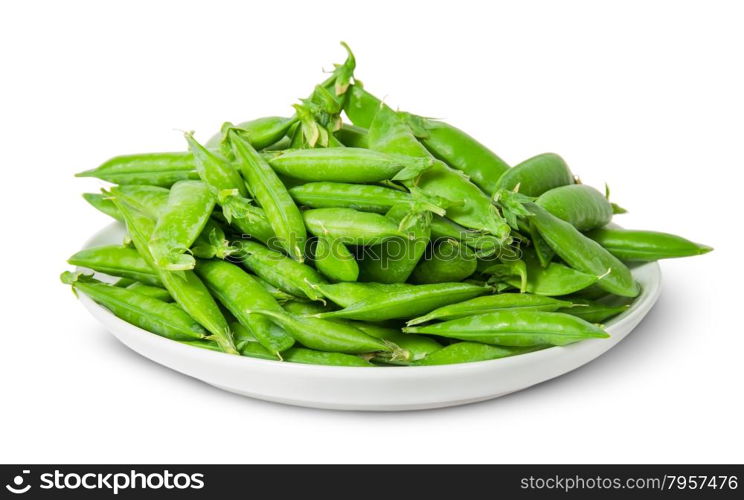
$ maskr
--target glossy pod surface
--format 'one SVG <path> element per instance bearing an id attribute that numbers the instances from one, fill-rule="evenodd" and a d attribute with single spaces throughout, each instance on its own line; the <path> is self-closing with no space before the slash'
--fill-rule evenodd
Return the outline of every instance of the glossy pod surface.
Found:
<path id="1" fill-rule="evenodd" d="M 709 252 L 713 249 L 706 245 L 698 244 L 681 237 L 672 234 L 652 231 L 632 230 L 612 228 L 603 228 L 590 232 L 588 236 L 621 260 L 636 261 L 645 261 L 701 255 Z"/>
<path id="2" fill-rule="evenodd" d="M 545 345 L 564 345 L 590 338 L 605 338 L 609 335 L 600 328 L 577 317 L 554 312 L 515 310 L 504 310 L 422 326 L 407 327 L 402 330 L 407 333 L 424 333 L 465 340 L 506 346 L 523 347 Z"/>
<path id="3" fill-rule="evenodd" d="M 588 231 L 606 225 L 611 221 L 613 214 L 613 207 L 604 195 L 591 186 L 580 184 L 570 184 L 546 191 L 537 199 L 535 203 L 557 217 L 571 224 L 581 231 Z"/>
<path id="4" fill-rule="evenodd" d="M 489 288 L 465 283 L 439 283 L 441 284 L 419 285 L 408 288 L 392 291 L 385 295 L 376 295 L 352 304 L 344 309 L 319 314 L 318 317 L 329 318 L 343 318 L 370 321 L 380 321 L 392 319 L 407 319 L 430 312 L 438 307 L 472 298 L 487 293 Z"/>
<path id="5" fill-rule="evenodd" d="M 298 204 L 311 208 L 346 208 L 368 212 L 372 212 L 384 214 L 396 204 L 405 203 L 411 201 L 411 195 L 407 192 L 376 185 L 367 185 L 346 183 L 324 182 L 312 182 L 291 188 L 289 192 Z"/>
<path id="6" fill-rule="evenodd" d="M 640 291 L 629 270 L 625 265 L 596 242 L 586 237 L 570 224 L 554 216 L 535 204 L 530 204 L 529 210 L 534 214 L 533 220 L 541 235 L 554 251 L 573 268 L 584 273 L 598 276 L 597 285 L 607 291 L 621 296 L 636 297 Z"/>
<path id="7" fill-rule="evenodd" d="M 190 153 L 177 152 L 173 153 L 169 152 L 118 156 L 107 161 L 95 169 L 75 174 L 79 177 L 95 177 L 113 183 L 122 185 L 131 184 L 138 184 L 168 187 L 181 180 L 198 180 L 198 175 L 194 168 L 193 159 Z"/>
<path id="8" fill-rule="evenodd" d="M 526 309 L 536 311 L 555 311 L 561 308 L 570 308 L 570 302 L 532 294 L 512 293 L 502 293 L 504 294 L 482 296 L 465 301 L 441 307 L 423 316 L 407 321 L 408 326 L 412 326 L 434 320 L 445 320 L 454 319 L 506 309 Z"/>
<path id="9" fill-rule="evenodd" d="M 366 148 L 334 148 L 308 149 L 282 151 L 268 157 L 269 164 L 279 173 L 297 179 L 309 181 L 325 181 L 355 183 L 370 183 L 393 179 L 410 179 L 433 164 L 431 159 L 389 154 L 367 149 Z"/>
<path id="10" fill-rule="evenodd" d="M 309 232 L 317 236 L 329 236 L 343 243 L 355 245 L 373 245 L 402 234 L 397 225 L 393 220 L 379 214 L 363 212 L 345 208 L 323 208 L 307 210 L 303 213 L 305 223 Z"/>
<path id="11" fill-rule="evenodd" d="M 513 190 L 517 188 L 520 193 L 529 196 L 539 196 L 554 188 L 574 183 L 573 175 L 564 160 L 558 155 L 551 153 L 545 153 L 528 159 L 508 170 L 501 176 L 498 182 L 499 189 Z"/>

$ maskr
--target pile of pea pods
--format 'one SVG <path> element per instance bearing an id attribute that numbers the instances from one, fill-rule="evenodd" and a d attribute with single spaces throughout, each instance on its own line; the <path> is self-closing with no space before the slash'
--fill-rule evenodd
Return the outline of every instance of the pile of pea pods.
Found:
<path id="1" fill-rule="evenodd" d="M 184 151 L 117 156 L 77 176 L 94 177 L 114 185 L 83 196 L 92 206 L 124 224 L 128 234 L 121 244 L 85 249 L 70 257 L 67 263 L 99 273 L 63 272 L 62 280 L 133 325 L 188 346 L 267 360 L 341 366 L 421 366 L 491 360 L 608 336 L 602 323 L 626 310 L 641 291 L 629 268 L 642 262 L 703 254 L 712 249 L 668 233 L 621 229 L 610 224 L 613 215 L 624 211 L 604 193 L 580 183 L 561 156 L 542 153 L 512 167 L 474 138 L 447 123 L 392 109 L 354 79 L 355 57 L 344 43 L 349 56 L 286 117 L 264 117 L 238 124 L 226 123 L 218 134 L 202 144 L 186 132 Z"/>

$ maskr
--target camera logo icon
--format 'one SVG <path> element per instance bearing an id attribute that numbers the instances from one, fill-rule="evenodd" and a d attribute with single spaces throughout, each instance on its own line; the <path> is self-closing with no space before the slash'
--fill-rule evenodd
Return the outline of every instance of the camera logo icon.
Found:
<path id="1" fill-rule="evenodd" d="M 23 470 L 21 475 L 16 475 L 13 479 L 11 484 L 6 485 L 6 489 L 12 493 L 17 494 L 23 494 L 29 491 L 31 487 L 30 483 L 24 486 L 24 475 L 30 474 L 30 470 Z"/>

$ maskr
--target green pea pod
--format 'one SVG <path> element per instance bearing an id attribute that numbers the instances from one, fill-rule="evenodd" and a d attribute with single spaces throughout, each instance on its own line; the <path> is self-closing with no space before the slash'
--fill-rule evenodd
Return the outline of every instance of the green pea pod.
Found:
<path id="1" fill-rule="evenodd" d="M 212 351 L 221 352 L 221 350 L 218 344 L 212 341 L 208 340 L 183 340 L 178 342 L 179 343 L 193 347 L 210 350 Z"/>
<path id="2" fill-rule="evenodd" d="M 492 235 L 466 229 L 453 221 L 444 217 L 434 215 L 431 224 L 431 237 L 433 240 L 444 239 L 450 239 L 455 241 L 464 243 L 474 250 L 477 256 L 490 256 L 500 251 L 502 246 L 501 240 Z"/>
<path id="3" fill-rule="evenodd" d="M 493 282 L 500 283 L 504 282 L 518 289 L 522 293 L 526 292 L 528 287 L 528 276 L 527 267 L 525 261 L 521 259 L 513 260 L 503 259 L 496 264 L 482 261 L 478 262 L 479 273 L 492 275 L 488 282 Z"/>
<path id="4" fill-rule="evenodd" d="M 152 268 L 156 270 L 163 285 L 179 306 L 212 334 L 211 338 L 218 343 L 223 352 L 234 354 L 238 354 L 233 341 L 229 326 L 217 304 L 202 281 L 190 270 L 174 272 L 157 269 L 148 244 L 155 227 L 155 221 L 150 217 L 127 204 L 124 200 L 117 197 L 117 188 L 112 188 L 113 202 L 122 214 L 125 220 L 128 232 L 135 246 L 143 258 Z"/>
<path id="5" fill-rule="evenodd" d="M 227 239 L 224 230 L 214 221 L 210 219 L 205 226 L 190 249 L 193 256 L 204 259 L 215 258 L 223 259 L 232 254 L 235 250 Z"/>
<path id="6" fill-rule="evenodd" d="M 228 262 L 216 260 L 200 260 L 196 268 L 196 273 L 200 276 L 212 293 L 238 320 L 242 325 L 246 327 L 265 348 L 278 356 L 294 344 L 294 340 L 289 334 L 278 328 L 272 328 L 272 323 L 264 316 L 245 312 L 254 309 L 260 309 L 282 311 L 281 307 L 259 282 L 237 266 Z"/>
<path id="7" fill-rule="evenodd" d="M 564 160 L 555 153 L 545 153 L 528 159 L 503 173 L 498 182 L 498 189 L 512 190 L 517 189 L 519 193 L 529 196 L 536 197 L 554 188 L 574 183 L 573 175 Z"/>
<path id="8" fill-rule="evenodd" d="M 572 298 L 575 307 L 566 308 L 562 308 L 557 311 L 560 312 L 573 315 L 592 323 L 601 323 L 617 315 L 626 311 L 630 306 L 630 304 L 607 304 L 602 302 Z"/>
<path id="9" fill-rule="evenodd" d="M 504 309 L 515 310 L 513 309 L 554 312 L 562 308 L 567 310 L 571 309 L 571 302 L 533 294 L 513 293 L 504 293 L 479 297 L 438 308 L 423 316 L 408 321 L 407 325 L 412 326 L 434 320 L 447 320 L 488 313 Z"/>
<path id="10" fill-rule="evenodd" d="M 359 266 L 353 255 L 344 244 L 332 238 L 324 236 L 319 236 L 316 241 L 314 252 L 314 262 L 316 267 L 321 273 L 332 281 L 356 281 L 359 276 Z"/>
<path id="11" fill-rule="evenodd" d="M 384 295 L 376 295 L 355 303 L 341 310 L 322 313 L 314 316 L 321 318 L 342 318 L 369 321 L 382 321 L 392 319 L 408 319 L 425 314 L 439 307 L 469 299 L 487 293 L 489 288 L 466 283 L 439 283 L 441 284 L 419 285 L 394 291 Z"/>
<path id="12" fill-rule="evenodd" d="M 223 213 L 230 213 L 231 217 L 227 222 L 245 236 L 249 236 L 271 247 L 272 249 L 281 250 L 278 240 L 274 231 L 266 216 L 264 210 L 251 204 L 248 199 L 237 197 L 230 197 L 230 210 Z"/>
<path id="13" fill-rule="evenodd" d="M 493 234 L 502 240 L 508 239 L 509 227 L 492 204 L 490 198 L 485 194 L 462 173 L 449 167 L 438 159 L 417 178 L 405 183 L 409 186 L 415 186 L 428 195 L 447 200 L 453 203 L 447 210 L 447 217 L 463 226 Z M 431 159 L 431 153 L 415 138 L 403 116 L 381 103 L 379 109 L 369 130 L 370 147 L 378 151 L 415 157 Z"/>
<path id="14" fill-rule="evenodd" d="M 628 297 L 636 297 L 640 292 L 640 288 L 634 280 L 630 271 L 623 263 L 596 242 L 586 237 L 570 224 L 554 216 L 541 207 L 533 203 L 527 203 L 527 207 L 534 215 L 533 220 L 540 234 L 555 252 L 570 266 L 579 271 L 597 276 L 598 280 L 597 285 L 609 292 L 618 295 Z"/>
<path id="15" fill-rule="evenodd" d="M 138 252 L 133 248 L 117 245 L 109 245 L 81 250 L 69 258 L 67 262 L 72 265 L 78 266 L 114 276 L 132 279 L 151 285 L 159 286 L 161 282 L 156 272 Z"/>
<path id="16" fill-rule="evenodd" d="M 372 367 L 372 364 L 361 357 L 354 355 L 335 352 L 325 352 L 298 347 L 294 347 L 285 352 L 284 356 L 284 360 L 289 362 L 298 363 L 319 365 L 336 366 L 367 367 Z"/>
<path id="17" fill-rule="evenodd" d="M 111 200 L 106 197 L 105 195 L 97 193 L 84 193 L 82 196 L 89 204 L 101 212 L 117 220 L 122 221 L 122 217 Z"/>
<path id="18" fill-rule="evenodd" d="M 341 148 L 303 149 L 282 151 L 269 156 L 268 163 L 279 173 L 299 180 L 359 183 L 372 183 L 390 179 L 399 180 L 407 180 L 415 177 L 432 165 L 432 158 L 418 158 L 401 155 L 389 154 L 361 148 L 339 147 Z"/>
<path id="19" fill-rule="evenodd" d="M 362 211 L 379 213 L 384 214 L 396 204 L 412 202 L 411 194 L 407 192 L 376 185 L 367 185 L 346 183 L 324 182 L 312 182 L 291 188 L 289 191 L 293 198 L 298 204 L 311 208 L 347 208 Z"/>
<path id="20" fill-rule="evenodd" d="M 374 247 L 364 248 L 363 257 L 360 261 L 360 273 L 362 281 L 370 281 L 384 283 L 401 283 L 408 280 L 426 250 L 430 237 L 431 231 L 430 227 L 432 215 L 430 212 L 405 204 L 394 205 L 386 214 L 386 218 L 397 223 L 399 228 L 403 225 L 408 225 L 404 235 L 389 239 Z"/>
<path id="21" fill-rule="evenodd" d="M 278 252 L 269 249 L 259 243 L 247 240 L 235 242 L 236 250 L 234 257 L 240 260 L 243 265 L 270 284 L 290 294 L 300 297 L 306 297 L 311 300 L 322 300 L 322 295 L 312 286 L 326 282 L 313 268 L 295 261 Z"/>
<path id="22" fill-rule="evenodd" d="M 289 301 L 297 300 L 298 298 L 276 287 L 260 277 L 254 276 L 254 279 L 260 283 L 264 288 L 278 303 L 282 304 Z"/>
<path id="23" fill-rule="evenodd" d="M 168 187 L 179 181 L 186 180 L 197 180 L 199 177 L 194 167 L 192 154 L 184 152 L 172 152 L 170 153 L 153 153 L 118 156 L 111 159 L 94 169 L 78 173 L 75 177 L 93 177 L 116 184 L 125 185 L 132 184 Z"/>
<path id="24" fill-rule="evenodd" d="M 306 210 L 303 214 L 304 220 L 309 232 L 316 236 L 329 236 L 345 244 L 358 245 L 372 245 L 380 243 L 384 240 L 402 235 L 397 224 L 392 220 L 379 214 L 363 212 L 344 208 L 322 208 Z"/>
<path id="25" fill-rule="evenodd" d="M 355 84 L 350 86 L 348 90 L 348 96 L 343 110 L 354 125 L 361 128 L 369 129 L 381 105 L 381 101 L 377 98 L 363 89 L 360 82 L 355 82 Z"/>
<path id="26" fill-rule="evenodd" d="M 242 172 L 247 181 L 249 189 L 262 208 L 280 244 L 291 257 L 301 263 L 304 259 L 303 250 L 306 238 L 305 226 L 300 212 L 285 187 L 272 169 L 256 151 L 247 140 L 240 135 L 239 129 L 232 128 L 226 133 Z"/>
<path id="27" fill-rule="evenodd" d="M 581 231 L 588 231 L 606 225 L 611 221 L 613 214 L 613 206 L 604 195 L 590 186 L 582 184 L 570 184 L 548 190 L 538 197 L 535 203 L 557 217 L 571 224 Z"/>
<path id="28" fill-rule="evenodd" d="M 252 313 L 264 315 L 291 334 L 297 341 L 308 348 L 331 352 L 341 352 L 351 354 L 366 353 L 382 351 L 391 352 L 398 350 L 397 346 L 370 336 L 348 324 L 324 320 L 316 318 L 291 315 L 292 314 L 266 310 L 253 310 Z"/>
<path id="29" fill-rule="evenodd" d="M 345 147 L 369 148 L 368 131 L 362 128 L 347 124 L 343 124 L 341 128 L 335 132 L 336 137 Z"/>
<path id="30" fill-rule="evenodd" d="M 241 129 L 241 133 L 251 144 L 256 150 L 261 150 L 274 145 L 287 135 L 288 131 L 297 122 L 294 117 L 290 118 L 273 116 L 268 116 L 240 123 L 236 126 Z M 217 149 L 222 146 L 223 134 L 218 132 L 206 142 L 206 148 L 211 149 Z"/>
<path id="31" fill-rule="evenodd" d="M 313 285 L 314 288 L 325 297 L 341 307 L 347 307 L 358 302 L 369 299 L 373 297 L 403 290 L 412 290 L 416 288 L 416 285 L 404 283 L 391 283 L 391 284 L 371 282 L 342 282 L 332 284 L 322 283 Z"/>
<path id="32" fill-rule="evenodd" d="M 542 348 L 541 346 L 535 347 L 515 347 L 497 346 L 473 342 L 458 342 L 447 346 L 430 354 L 423 359 L 415 363 L 416 366 L 427 366 L 453 364 L 492 360 L 528 353 Z"/>
<path id="33" fill-rule="evenodd" d="M 155 286 L 147 285 L 141 282 L 135 282 L 124 287 L 127 289 L 141 294 L 167 302 L 172 302 L 173 300 L 167 290 L 159 286 Z"/>
<path id="34" fill-rule="evenodd" d="M 247 190 L 244 182 L 239 173 L 230 162 L 204 147 L 195 140 L 192 133 L 184 133 L 189 149 L 192 154 L 195 167 L 202 181 L 213 190 L 215 195 L 226 190 L 236 190 L 237 194 L 243 197 L 247 196 Z"/>
<path id="35" fill-rule="evenodd" d="M 591 232 L 587 235 L 618 258 L 627 261 L 652 261 L 661 259 L 685 257 L 705 254 L 711 251 L 712 247 L 696 243 L 672 234 L 652 231 L 633 230 L 614 228 L 602 228 Z"/>
<path id="36" fill-rule="evenodd" d="M 71 285 L 74 291 L 81 291 L 95 301 L 108 309 L 118 317 L 134 325 L 161 336 L 175 340 L 201 339 L 205 337 L 205 331 L 185 312 L 177 306 L 131 290 L 104 284 L 90 276 L 66 272 L 60 276 L 63 283 Z"/>
<path id="37" fill-rule="evenodd" d="M 561 313 L 526 310 L 502 310 L 490 313 L 421 326 L 403 328 L 403 332 L 433 334 L 449 338 L 515 347 L 524 347 L 544 345 L 564 345 L 591 338 L 606 338 L 610 336 L 600 328 L 577 317 Z"/>
<path id="38" fill-rule="evenodd" d="M 430 337 L 414 335 L 403 334 L 399 329 L 389 328 L 374 324 L 362 322 L 352 322 L 356 327 L 367 334 L 376 338 L 391 342 L 410 354 L 404 359 L 396 359 L 388 353 L 379 353 L 372 360 L 383 362 L 389 364 L 399 364 L 408 365 L 424 358 L 434 352 L 442 348 L 441 344 Z"/>
<path id="39" fill-rule="evenodd" d="M 403 113 L 408 120 L 412 130 L 425 146 L 435 157 L 467 175 L 471 181 L 483 190 L 486 194 L 493 195 L 499 188 L 498 181 L 501 175 L 509 169 L 509 165 L 485 146 L 463 131 L 444 122 L 424 118 L 419 116 Z"/>
<path id="40" fill-rule="evenodd" d="M 526 292 L 538 295 L 551 296 L 558 296 L 567 295 L 587 288 L 598 282 L 599 276 L 579 271 L 557 262 L 551 262 L 544 269 L 535 258 L 525 257 L 526 268 L 526 282 L 520 277 L 506 277 L 504 281 L 517 288 L 523 288 Z"/>
<path id="41" fill-rule="evenodd" d="M 423 284 L 432 283 L 455 282 L 461 281 L 469 277 L 476 271 L 477 263 L 476 255 L 468 246 L 452 240 L 446 239 L 435 243 L 431 251 L 431 255 L 419 261 L 411 276 L 411 280 L 415 283 Z"/>
<path id="42" fill-rule="evenodd" d="M 149 242 L 149 249 L 153 257 L 156 266 L 164 270 L 177 271 L 192 269 L 195 265 L 195 261 L 192 255 L 186 253 L 198 237 L 206 225 L 216 202 L 216 198 L 207 185 L 200 181 L 181 181 L 173 185 L 169 196 L 167 205 L 159 216 Z"/>
<path id="43" fill-rule="evenodd" d="M 157 219 L 165 208 L 167 206 L 170 190 L 165 188 L 155 186 L 143 185 L 122 185 L 115 188 L 117 197 L 124 200 L 128 204 L 152 218 Z"/>

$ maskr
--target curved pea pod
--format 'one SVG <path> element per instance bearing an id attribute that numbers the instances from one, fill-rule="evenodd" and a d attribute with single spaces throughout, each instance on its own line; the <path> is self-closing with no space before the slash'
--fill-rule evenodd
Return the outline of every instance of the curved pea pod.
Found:
<path id="1" fill-rule="evenodd" d="M 398 350 L 397 346 L 370 336 L 358 329 L 347 324 L 310 317 L 298 316 L 283 312 L 264 310 L 253 310 L 252 313 L 264 315 L 293 336 L 296 341 L 308 348 L 331 352 L 340 352 L 352 354 L 366 353 L 383 351 L 392 352 Z"/>
<path id="2" fill-rule="evenodd" d="M 640 288 L 634 280 L 630 270 L 618 259 L 596 242 L 585 236 L 569 223 L 554 216 L 541 207 L 532 203 L 527 203 L 527 207 L 534 216 L 531 218 L 541 235 L 548 244 L 568 265 L 577 270 L 598 277 L 597 285 L 608 292 L 625 297 L 636 297 L 640 292 Z"/>
<path id="3" fill-rule="evenodd" d="M 407 325 L 412 326 L 434 320 L 447 320 L 488 313 L 500 310 L 511 309 L 554 312 L 562 308 L 570 309 L 572 303 L 566 301 L 538 295 L 518 293 L 504 293 L 473 298 L 469 300 L 449 305 L 436 309 L 425 315 L 408 321 Z"/>
<path id="4" fill-rule="evenodd" d="M 504 281 L 517 288 L 523 287 L 526 292 L 539 295 L 550 296 L 558 296 L 567 295 L 588 288 L 598 282 L 599 276 L 582 272 L 557 262 L 551 262 L 544 268 L 534 259 L 526 259 L 526 282 L 520 277 L 506 277 Z"/>
<path id="5" fill-rule="evenodd" d="M 237 194 L 243 197 L 247 196 L 247 190 L 244 182 L 240 174 L 230 162 L 204 147 L 194 139 L 193 133 L 188 132 L 184 134 L 189 149 L 193 156 L 193 161 L 196 169 L 201 180 L 211 188 L 216 194 L 226 190 L 235 190 Z"/>
<path id="6" fill-rule="evenodd" d="M 189 251 L 196 257 L 205 259 L 214 258 L 223 259 L 232 254 L 235 250 L 227 239 L 223 229 L 214 220 L 208 220 L 204 228 L 201 232 Z"/>
<path id="7" fill-rule="evenodd" d="M 515 347 L 497 346 L 473 342 L 457 342 L 434 352 L 417 362 L 413 365 L 420 366 L 427 366 L 453 364 L 492 360 L 533 352 L 543 347 Z"/>
<path id="8" fill-rule="evenodd" d="M 613 214 L 613 206 L 606 197 L 593 187 L 582 184 L 570 184 L 546 191 L 538 197 L 535 203 L 557 217 L 571 224 L 581 231 L 588 231 L 606 225 L 611 221 Z"/>
<path id="9" fill-rule="evenodd" d="M 157 219 L 167 205 L 170 192 L 169 189 L 156 186 L 142 185 L 123 185 L 114 187 L 110 190 L 114 195 L 120 199 L 124 199 L 128 204 L 152 218 Z"/>
<path id="10" fill-rule="evenodd" d="M 524 195 L 536 197 L 551 189 L 574 183 L 573 175 L 564 160 L 559 155 L 552 153 L 545 153 L 530 158 L 503 173 L 498 182 L 498 189 L 514 190 L 518 187 L 518 191 Z"/>
<path id="11" fill-rule="evenodd" d="M 269 249 L 259 243 L 244 240 L 235 243 L 236 249 L 234 257 L 240 260 L 243 265 L 270 284 L 292 295 L 300 297 L 306 297 L 312 300 L 322 300 L 322 295 L 312 286 L 326 282 L 315 269 L 293 260 L 278 252 Z"/>
<path id="12" fill-rule="evenodd" d="M 391 284 L 371 282 L 341 282 L 332 284 L 324 283 L 314 284 L 312 287 L 325 297 L 341 307 L 347 307 L 355 303 L 372 298 L 376 296 L 385 295 L 403 290 L 410 290 L 415 289 L 416 285 L 404 283 L 391 283 Z"/>
<path id="13" fill-rule="evenodd" d="M 599 327 L 574 316 L 561 313 L 525 310 L 502 310 L 489 313 L 427 325 L 402 328 L 403 332 L 433 334 L 445 337 L 491 344 L 518 347 L 545 345 L 564 345 L 591 338 L 606 338 L 610 336 Z"/>
<path id="14" fill-rule="evenodd" d="M 511 167 L 488 148 L 460 129 L 440 121 L 428 119 L 418 116 L 404 113 L 414 133 L 435 157 L 468 176 L 472 182 L 482 189 L 486 194 L 493 195 L 499 188 L 498 181 L 501 175 Z"/>
<path id="15" fill-rule="evenodd" d="M 165 153 L 153 153 L 117 156 L 105 162 L 97 168 L 74 174 L 78 177 L 94 177 L 109 182 L 122 185 L 134 184 L 149 185 L 168 187 L 179 181 L 186 180 L 197 180 L 199 176 L 195 169 L 192 154 L 185 152 L 169 152 Z"/>
<path id="16" fill-rule="evenodd" d="M 281 307 L 259 282 L 239 267 L 228 262 L 217 260 L 206 261 L 202 260 L 197 265 L 196 272 L 203 280 L 212 293 L 238 320 L 242 325 L 246 327 L 265 348 L 278 356 L 294 344 L 294 338 L 279 328 L 273 328 L 272 322 L 263 315 L 250 314 L 249 310 L 256 309 L 282 311 Z"/>
<path id="17" fill-rule="evenodd" d="M 240 123 L 236 126 L 241 129 L 241 133 L 251 144 L 254 148 L 259 150 L 264 149 L 275 144 L 285 137 L 291 128 L 296 122 L 296 118 L 291 118 L 272 116 L 268 116 Z M 223 134 L 220 132 L 211 137 L 204 146 L 209 149 L 217 149 L 221 147 L 223 138 Z"/>
<path id="18" fill-rule="evenodd" d="M 82 196 L 88 203 L 99 211 L 117 220 L 121 221 L 123 220 L 121 215 L 111 200 L 106 195 L 98 193 L 84 193 Z"/>
<path id="19" fill-rule="evenodd" d="M 262 208 L 280 244 L 291 257 L 301 263 L 304 259 L 303 250 L 306 238 L 306 230 L 301 214 L 284 185 L 273 170 L 251 145 L 246 139 L 241 136 L 238 129 L 232 128 L 226 133 L 243 175 L 246 179 L 251 192 Z"/>
<path id="20" fill-rule="evenodd" d="M 419 285 L 394 291 L 384 295 L 379 294 L 355 303 L 341 310 L 322 313 L 314 316 L 321 318 L 342 318 L 369 321 L 382 321 L 392 319 L 408 319 L 425 314 L 441 306 L 470 299 L 488 292 L 490 288 L 466 283 L 441 283 L 439 284 Z"/>
<path id="21" fill-rule="evenodd" d="M 411 157 L 403 155 L 387 154 L 367 149 L 342 147 L 338 148 L 303 149 L 288 150 L 268 155 L 268 163 L 279 173 L 293 178 L 308 181 L 323 181 L 357 183 L 370 183 L 393 179 L 398 180 L 412 179 L 432 165 L 432 159 Z"/>
<path id="22" fill-rule="evenodd" d="M 148 245 L 155 226 L 155 221 L 150 217 L 127 204 L 124 200 L 114 196 L 113 201 L 124 217 L 128 231 L 134 245 L 144 259 L 157 273 L 163 285 L 177 304 L 208 331 L 212 334 L 210 338 L 216 342 L 225 353 L 238 354 L 234 344 L 229 326 L 219 307 L 202 281 L 190 270 L 174 272 L 157 269 Z"/>
<path id="23" fill-rule="evenodd" d="M 155 271 L 139 253 L 138 251 L 132 248 L 118 245 L 109 245 L 81 250 L 68 259 L 69 264 L 82 267 L 114 276 L 132 279 L 151 285 L 161 285 L 160 279 Z"/>
<path id="24" fill-rule="evenodd" d="M 404 334 L 398 329 L 384 327 L 379 325 L 362 322 L 354 322 L 353 324 L 359 329 L 367 334 L 376 338 L 391 342 L 407 352 L 408 356 L 404 359 L 394 359 L 394 357 L 386 353 L 380 353 L 372 360 L 383 362 L 389 364 L 397 364 L 408 365 L 424 358 L 434 352 L 442 348 L 441 344 L 430 337 Z"/>
<path id="25" fill-rule="evenodd" d="M 573 315 L 592 323 L 600 323 L 626 311 L 630 306 L 630 304 L 607 304 L 602 302 L 572 298 L 575 307 L 564 308 L 557 310 L 560 312 Z"/>
<path id="26" fill-rule="evenodd" d="M 332 281 L 356 281 L 359 276 L 359 266 L 355 258 L 346 246 L 342 243 L 329 237 L 323 236 L 319 236 L 316 241 L 314 252 L 314 263 L 317 269 L 325 276 Z"/>
<path id="27" fill-rule="evenodd" d="M 525 261 L 521 259 L 513 260 L 503 259 L 494 263 L 487 261 L 478 261 L 478 271 L 482 274 L 491 274 L 489 282 L 506 283 L 517 288 L 522 293 L 527 292 L 527 267 Z"/>
<path id="28" fill-rule="evenodd" d="M 154 298 L 167 302 L 172 302 L 173 300 L 167 290 L 159 286 L 155 286 L 147 285 L 141 282 L 135 282 L 125 286 L 126 289 Z"/>
<path id="29" fill-rule="evenodd" d="M 368 361 L 359 356 L 336 352 L 325 352 L 299 347 L 294 347 L 285 352 L 284 358 L 285 361 L 296 363 L 335 366 L 366 367 L 370 367 L 374 366 Z"/>
<path id="30" fill-rule="evenodd" d="M 276 287 L 265 280 L 257 276 L 254 276 L 254 279 L 260 283 L 264 288 L 278 303 L 282 304 L 289 301 L 297 300 L 297 297 L 286 292 Z"/>
<path id="31" fill-rule="evenodd" d="M 195 262 L 194 258 L 186 253 L 201 233 L 210 217 L 216 201 L 215 197 L 206 184 L 200 181 L 180 181 L 173 186 L 169 195 L 167 206 L 163 210 L 158 218 L 149 241 L 149 249 L 157 266 L 165 270 L 173 271 L 193 269 Z"/>
<path id="32" fill-rule="evenodd" d="M 405 204 L 401 204 L 393 207 L 385 214 L 388 219 L 398 223 L 398 227 L 408 226 L 404 235 L 389 239 L 376 246 L 363 249 L 363 256 L 360 260 L 360 274 L 362 281 L 368 281 L 386 283 L 401 283 L 407 281 L 426 250 L 430 237 L 431 230 L 430 225 L 432 216 L 430 212 L 417 209 Z"/>
<path id="33" fill-rule="evenodd" d="M 329 236 L 343 243 L 354 245 L 372 245 L 380 243 L 387 239 L 403 235 L 393 220 L 382 215 L 343 208 L 322 208 L 306 210 L 303 215 L 308 231 L 315 236 Z"/>
<path id="34" fill-rule="evenodd" d="M 435 243 L 431 251 L 431 255 L 419 261 L 411 276 L 411 280 L 415 283 L 425 284 L 462 281 L 470 276 L 476 271 L 477 261 L 475 254 L 468 246 L 452 240 L 443 240 Z"/>
<path id="35" fill-rule="evenodd" d="M 292 187 L 289 191 L 294 200 L 299 204 L 311 208 L 347 208 L 361 211 L 379 213 L 384 214 L 394 206 L 401 203 L 408 203 L 412 201 L 412 197 L 408 192 L 381 186 L 346 183 L 324 182 L 313 182 Z"/>
<path id="36" fill-rule="evenodd" d="M 344 111 L 354 125 L 368 130 L 381 106 L 381 101 L 371 94 L 364 90 L 358 81 L 353 85 L 349 86 L 347 99 L 344 105 Z"/>
<path id="37" fill-rule="evenodd" d="M 230 210 L 224 210 L 224 204 L 223 209 L 225 215 L 231 215 L 227 221 L 229 225 L 241 232 L 242 236 L 249 236 L 277 250 L 281 250 L 277 237 L 262 208 L 252 205 L 248 199 L 237 197 L 230 197 Z"/>
<path id="38" fill-rule="evenodd" d="M 345 147 L 368 148 L 369 146 L 368 131 L 363 128 L 348 124 L 342 124 L 341 128 L 334 133 L 336 137 Z"/>
<path id="39" fill-rule="evenodd" d="M 493 205 L 489 196 L 484 193 L 461 172 L 451 168 L 439 160 L 434 160 L 433 165 L 421 173 L 417 178 L 406 182 L 408 187 L 417 186 L 424 194 L 451 201 L 452 205 L 447 208 L 447 217 L 463 226 L 493 234 L 502 240 L 508 239 L 509 227 Z M 433 158 L 426 148 L 414 136 L 404 118 L 382 103 L 369 130 L 370 147 L 378 151 L 429 159 Z"/>
<path id="40" fill-rule="evenodd" d="M 202 339 L 206 337 L 206 331 L 185 312 L 177 306 L 137 292 L 129 289 L 112 286 L 100 282 L 87 275 L 83 275 L 66 272 L 61 275 L 62 282 L 71 285 L 74 291 L 79 291 L 84 293 L 92 299 L 105 307 L 118 317 L 134 325 L 161 336 L 175 340 Z"/>
<path id="41" fill-rule="evenodd" d="M 474 250 L 477 256 L 488 256 L 497 253 L 502 247 L 502 241 L 498 238 L 490 234 L 469 230 L 445 217 L 434 215 L 431 224 L 431 236 L 432 240 L 443 239 L 451 239 L 465 244 Z"/>
<path id="42" fill-rule="evenodd" d="M 619 259 L 630 261 L 650 261 L 662 259 L 684 257 L 700 255 L 710 252 L 713 248 L 705 245 L 693 242 L 679 236 L 667 233 L 651 231 L 610 228 L 605 227 L 591 232 L 587 235 Z"/>

